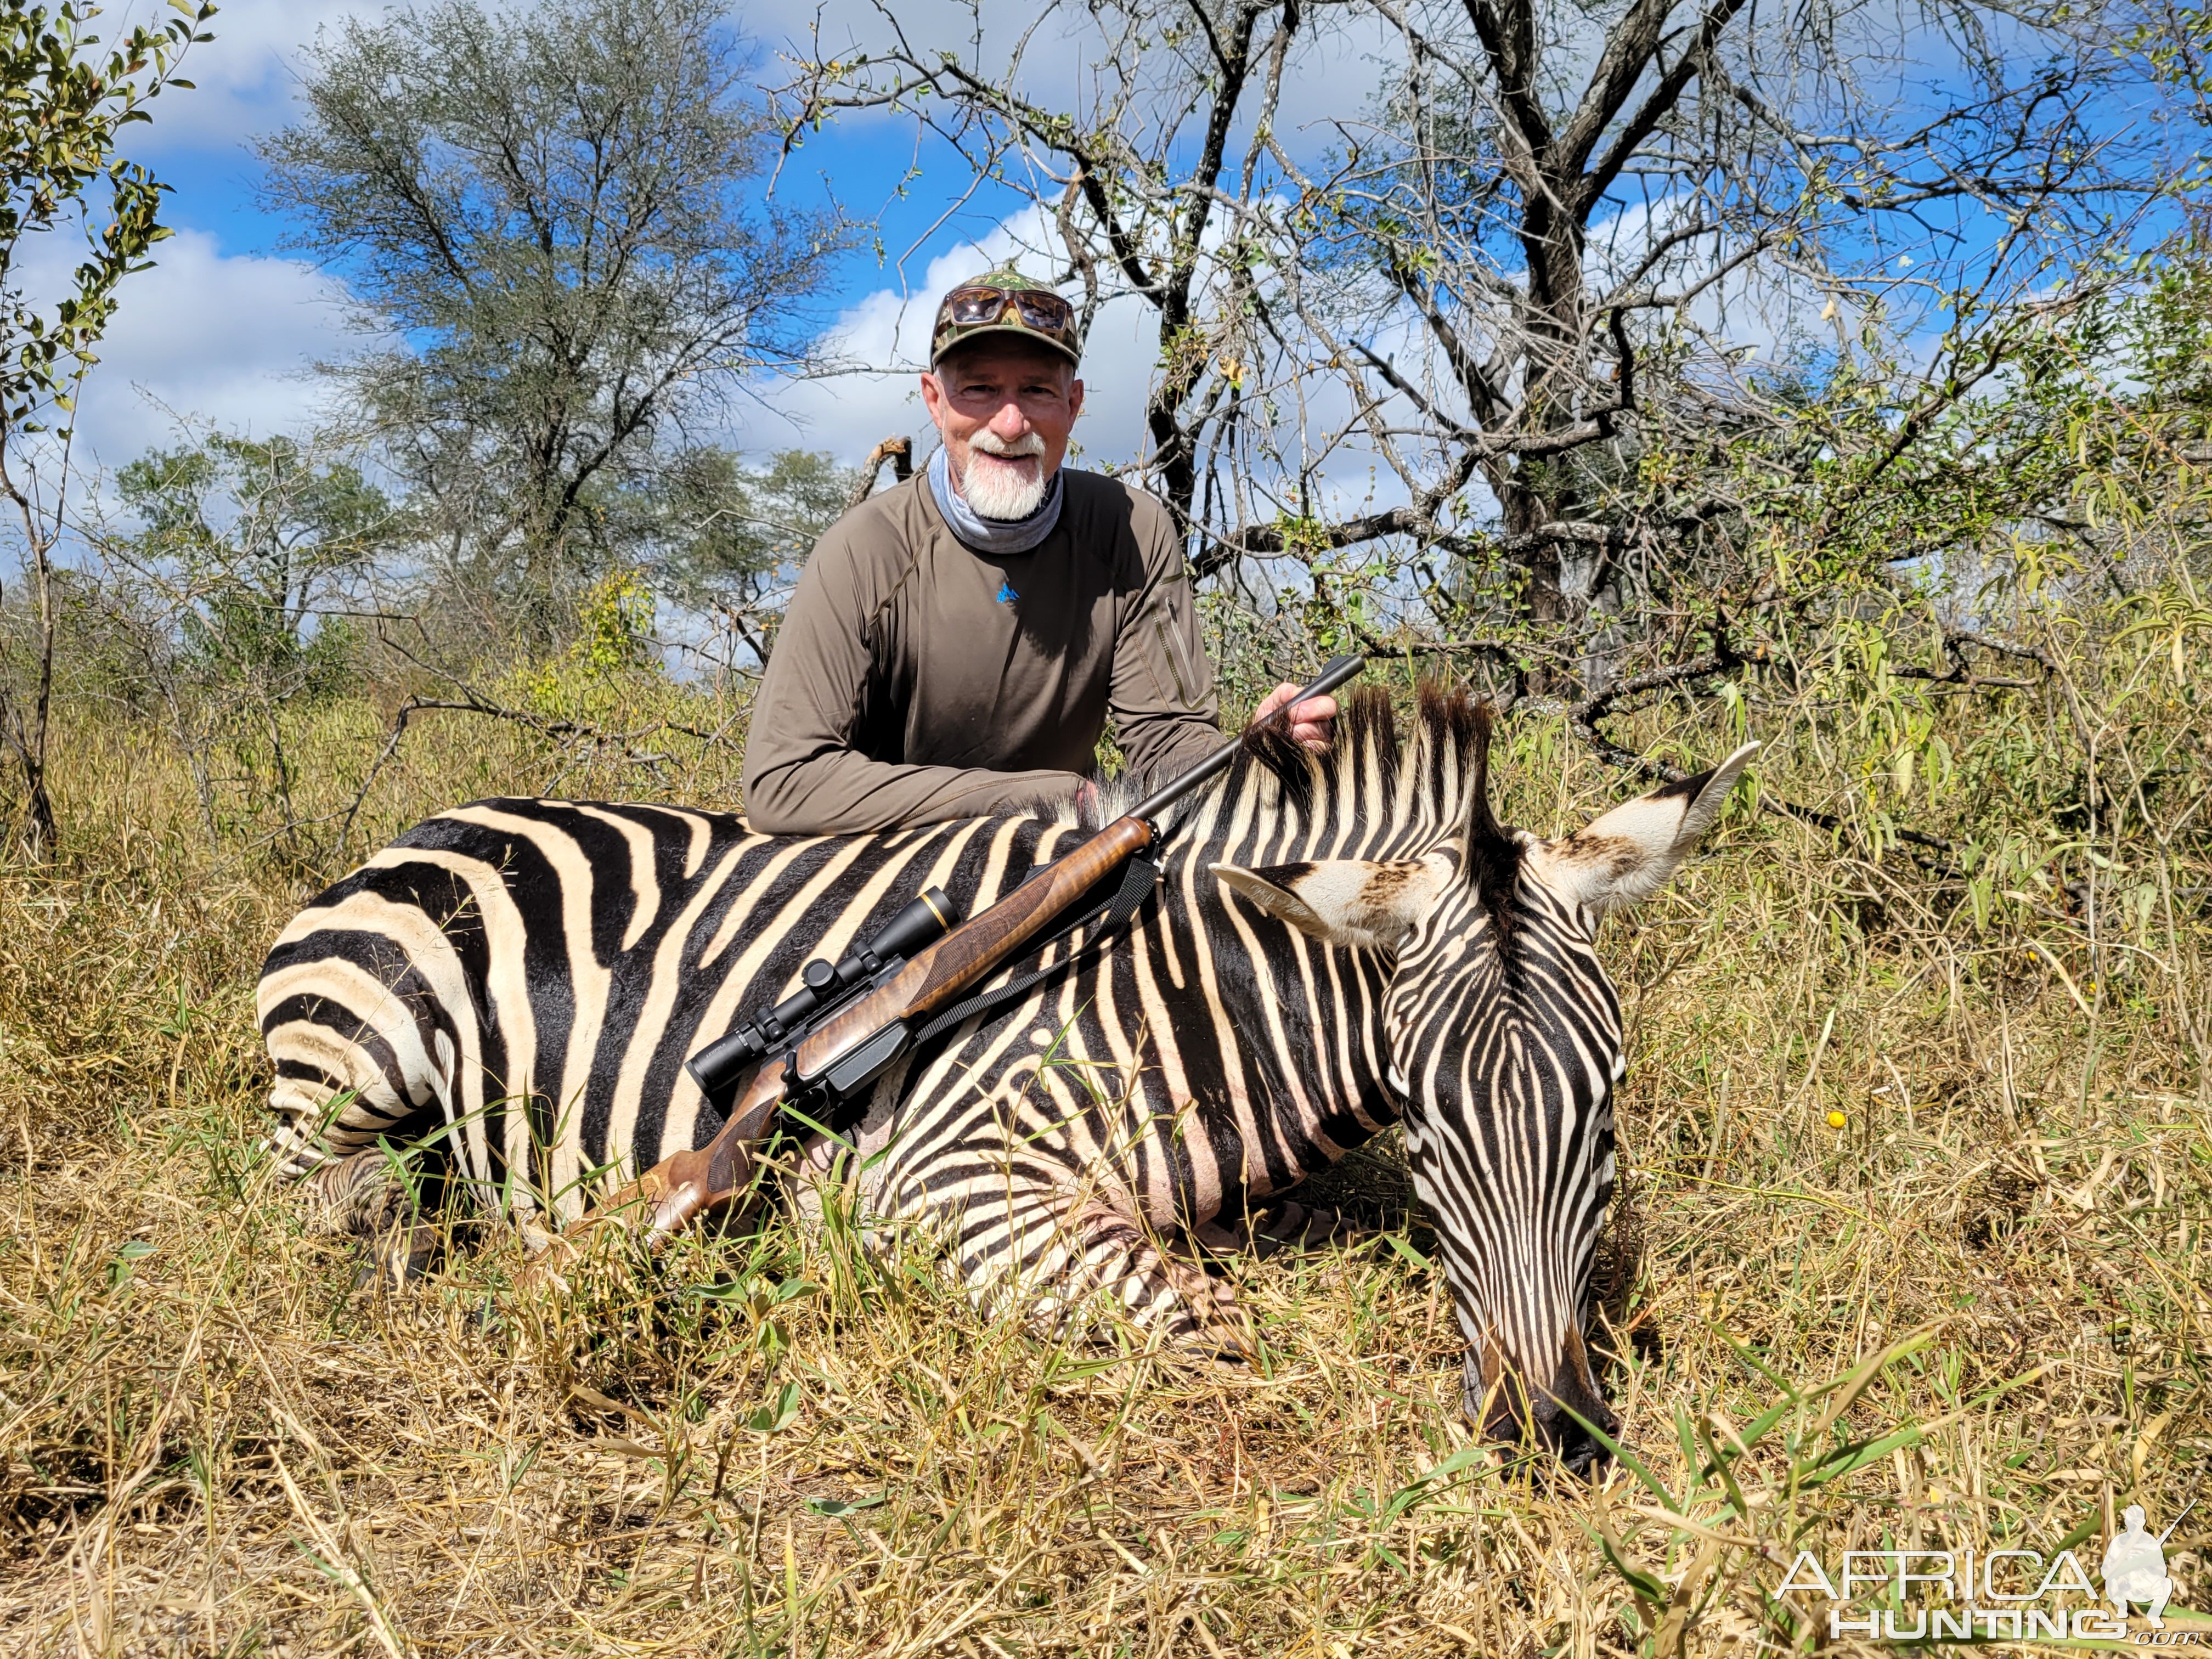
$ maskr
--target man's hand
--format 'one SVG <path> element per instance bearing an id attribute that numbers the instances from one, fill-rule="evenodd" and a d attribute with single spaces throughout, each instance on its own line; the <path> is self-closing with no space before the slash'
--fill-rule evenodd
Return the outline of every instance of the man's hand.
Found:
<path id="1" fill-rule="evenodd" d="M 1294 739 L 1311 750 L 1326 750 L 1333 739 L 1333 721 L 1339 711 L 1335 698 L 1324 696 L 1304 700 L 1291 710 L 1290 732 Z M 1277 712 L 1297 695 L 1298 686 L 1285 682 L 1269 693 L 1256 710 L 1252 723 L 1255 726 Z"/>

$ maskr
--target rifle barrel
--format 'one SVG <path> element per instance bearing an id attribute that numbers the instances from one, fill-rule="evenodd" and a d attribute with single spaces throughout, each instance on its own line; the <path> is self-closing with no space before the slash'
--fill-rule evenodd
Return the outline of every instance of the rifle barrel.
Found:
<path id="1" fill-rule="evenodd" d="M 2180 1523 L 2195 1507 L 2199 1500 L 2193 1497 L 2189 1504 L 2164 1532 L 2158 1535 L 2160 1544 L 2163 1546 Z"/>
<path id="2" fill-rule="evenodd" d="M 1127 816 L 1146 821 L 1153 820 L 1199 786 L 1218 775 L 1231 765 L 1244 741 L 1241 733 L 1206 759 L 1170 781 L 1132 809 Z M 1328 694 L 1357 676 L 1364 666 L 1364 654 L 1350 653 L 1330 660 L 1313 682 L 1301 690 L 1285 708 L 1293 709 L 1304 700 Z"/>

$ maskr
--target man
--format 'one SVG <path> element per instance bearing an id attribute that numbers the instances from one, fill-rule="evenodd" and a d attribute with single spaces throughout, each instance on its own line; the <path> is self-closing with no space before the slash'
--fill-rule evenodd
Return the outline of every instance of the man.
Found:
<path id="1" fill-rule="evenodd" d="M 1212 673 L 1203 648 L 1174 520 L 1157 499 L 1110 478 L 1061 466 L 1084 393 L 1073 307 L 1009 269 L 958 285 L 939 304 L 921 395 L 943 443 L 924 473 L 847 513 L 816 545 L 782 626 L 753 712 L 744 770 L 747 814 L 755 830 L 782 835 L 868 831 L 959 817 L 1083 793 L 1109 714 L 1133 775 L 1164 780 L 1219 746 Z M 1316 749 L 1328 744 L 1335 701 L 1316 697 L 1294 711 L 1293 735 Z M 1273 714 L 1296 693 L 1285 684 L 1263 702 L 1258 717 Z"/>

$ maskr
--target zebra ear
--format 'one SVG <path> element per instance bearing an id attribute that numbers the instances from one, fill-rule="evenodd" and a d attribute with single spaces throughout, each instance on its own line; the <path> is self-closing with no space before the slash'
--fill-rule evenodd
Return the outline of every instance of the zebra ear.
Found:
<path id="1" fill-rule="evenodd" d="M 1668 785 L 1610 811 L 1571 836 L 1543 844 L 1536 857 L 1541 876 L 1560 897 L 1599 911 L 1629 904 L 1650 896 L 1662 887 L 1717 818 L 1738 776 L 1761 745 L 1756 742 L 1741 747 L 1714 769 Z"/>
<path id="2" fill-rule="evenodd" d="M 1325 943 L 1346 948 L 1395 951 L 1415 924 L 1435 903 L 1445 877 L 1441 868 L 1425 860 L 1376 861 L 1340 860 L 1292 863 L 1252 870 L 1228 864 L 1210 866 L 1224 884 L 1257 908 Z"/>

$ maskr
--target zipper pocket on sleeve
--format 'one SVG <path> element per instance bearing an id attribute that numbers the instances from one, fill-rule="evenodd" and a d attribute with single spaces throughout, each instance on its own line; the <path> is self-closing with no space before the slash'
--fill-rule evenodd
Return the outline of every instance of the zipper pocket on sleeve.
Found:
<path id="1" fill-rule="evenodd" d="M 1165 605 L 1163 602 L 1155 611 L 1155 627 L 1162 651 L 1181 703 L 1188 708 L 1195 702 L 1189 686 L 1195 675 L 1188 671 L 1182 641 L 1177 630 L 1171 626 Z"/>

